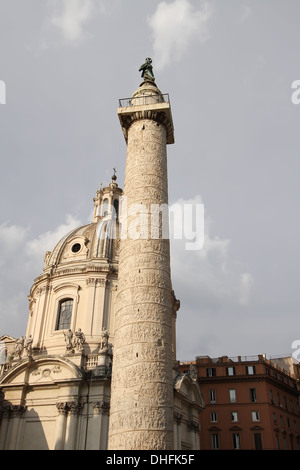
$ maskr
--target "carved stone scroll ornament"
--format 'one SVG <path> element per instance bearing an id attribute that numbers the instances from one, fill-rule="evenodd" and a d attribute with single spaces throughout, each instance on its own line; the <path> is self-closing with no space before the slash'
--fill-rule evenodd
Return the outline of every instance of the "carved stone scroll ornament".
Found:
<path id="1" fill-rule="evenodd" d="M 101 402 L 97 402 L 93 404 L 94 412 L 94 413 L 98 415 L 101 414 L 108 414 L 109 412 L 110 407 L 109 403 L 103 401 Z"/>
<path id="2" fill-rule="evenodd" d="M 69 414 L 78 416 L 79 415 L 81 410 L 83 407 L 83 403 L 74 401 L 75 402 L 67 402 L 66 405 L 67 410 Z"/>
<path id="3" fill-rule="evenodd" d="M 21 416 L 27 409 L 27 406 L 21 405 L 12 405 L 10 410 L 11 412 L 11 416 L 12 418 Z"/>
<path id="4" fill-rule="evenodd" d="M 59 414 L 66 415 L 68 411 L 67 404 L 66 402 L 58 402 L 60 403 L 56 403 L 56 406 Z"/>

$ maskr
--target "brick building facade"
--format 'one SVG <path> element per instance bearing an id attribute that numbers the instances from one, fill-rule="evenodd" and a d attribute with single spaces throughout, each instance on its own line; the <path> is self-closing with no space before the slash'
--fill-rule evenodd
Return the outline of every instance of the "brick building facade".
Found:
<path id="1" fill-rule="evenodd" d="M 200 434 L 201 450 L 217 449 L 226 450 L 238 449 L 275 450 L 281 449 L 294 450 L 300 450 L 300 416 L 298 383 L 299 377 L 299 366 L 293 363 L 290 358 L 274 360 L 267 360 L 263 354 L 255 358 L 246 358 L 238 357 L 233 359 L 226 356 L 215 358 L 205 356 L 197 357 L 195 363 L 205 404 L 205 411 L 201 413 L 200 420 L 201 425 Z M 181 364 L 182 371 L 186 370 L 189 364 Z"/>

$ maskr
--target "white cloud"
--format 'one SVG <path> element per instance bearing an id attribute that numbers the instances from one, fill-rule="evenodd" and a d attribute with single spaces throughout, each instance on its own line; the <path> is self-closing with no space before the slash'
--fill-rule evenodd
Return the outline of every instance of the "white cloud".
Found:
<path id="1" fill-rule="evenodd" d="M 97 12 L 104 11 L 104 7 L 102 3 L 97 2 L 97 4 L 92 0 L 50 0 L 49 3 L 53 10 L 53 15 L 50 21 L 52 24 L 60 30 L 64 38 L 67 43 L 77 44 L 87 37 L 87 33 L 85 29 L 86 24 L 90 21 Z"/>
<path id="2" fill-rule="evenodd" d="M 242 11 L 239 21 L 241 22 L 239 23 L 244 23 L 252 14 L 252 9 L 248 6 L 250 5 L 244 5 L 241 7 Z"/>
<path id="3" fill-rule="evenodd" d="M 0 335 L 6 333 L 15 336 L 24 334 L 28 317 L 28 302 L 27 298 L 31 286 L 35 278 L 41 273 L 44 263 L 44 258 L 46 251 L 52 251 L 60 239 L 73 229 L 81 225 L 81 221 L 71 215 L 67 215 L 64 222 L 53 231 L 46 232 L 34 238 L 30 228 L 5 223 L 0 226 L 0 331 Z"/>
<path id="4" fill-rule="evenodd" d="M 81 221 L 71 215 L 66 215 L 65 222 L 57 227 L 54 231 L 49 231 L 42 234 L 37 237 L 37 238 L 27 241 L 25 249 L 27 257 L 32 261 L 33 257 L 36 261 L 40 265 L 44 258 L 46 251 L 51 251 L 55 246 L 60 239 L 61 239 L 69 232 L 73 229 L 81 225 Z"/>
<path id="5" fill-rule="evenodd" d="M 1 247 L 0 258 L 0 263 L 4 263 L 4 258 L 9 254 L 17 249 L 22 245 L 23 245 L 25 240 L 28 235 L 29 229 L 24 227 L 20 227 L 16 225 L 9 225 L 6 223 L 0 224 L 0 243 Z"/>
<path id="6" fill-rule="evenodd" d="M 191 42 L 195 39 L 203 43 L 209 38 L 208 26 L 208 22 L 212 14 L 212 6 L 207 2 L 203 2 L 200 9 L 197 11 L 189 0 L 175 0 L 170 3 L 163 1 L 159 4 L 154 14 L 147 20 L 151 28 L 154 41 L 153 45 L 154 51 L 154 56 L 156 68 L 161 69 L 168 65 L 172 60 L 180 60 L 188 48 Z"/>
<path id="7" fill-rule="evenodd" d="M 189 292 L 191 303 L 197 304 L 196 297 L 208 307 L 213 308 L 224 305 L 246 306 L 250 300 L 251 288 L 253 281 L 252 275 L 247 271 L 247 267 L 236 260 L 232 259 L 230 251 L 231 241 L 213 234 L 213 224 L 205 208 L 204 229 L 204 244 L 202 249 L 188 252 L 185 248 L 186 244 L 186 239 L 171 241 L 172 253 L 171 259 L 174 284 L 179 286 L 182 291 Z M 176 204 L 199 204 L 202 200 L 200 196 L 197 196 L 193 199 L 176 201 Z"/>
<path id="8" fill-rule="evenodd" d="M 171 264 L 172 282 L 176 297 L 180 299 L 181 305 L 177 319 L 177 355 L 180 360 L 190 359 L 200 354 L 216 355 L 216 351 L 227 351 L 228 343 L 236 345 L 235 330 L 234 325 L 241 321 L 247 321 L 249 308 L 253 297 L 252 286 L 255 280 L 247 264 L 235 259 L 232 253 L 232 241 L 227 238 L 222 238 L 215 233 L 214 224 L 204 204 L 204 244 L 201 250 L 189 251 L 185 249 L 186 239 L 171 239 Z M 202 203 L 201 197 L 197 195 L 194 199 L 177 201 L 178 204 L 197 204 Z"/>
<path id="9" fill-rule="evenodd" d="M 248 305 L 251 292 L 251 289 L 254 281 L 253 276 L 249 273 L 243 273 L 242 275 L 241 273 L 240 285 L 240 289 L 241 293 L 240 298 L 240 304 L 246 306 L 244 305 Z"/>

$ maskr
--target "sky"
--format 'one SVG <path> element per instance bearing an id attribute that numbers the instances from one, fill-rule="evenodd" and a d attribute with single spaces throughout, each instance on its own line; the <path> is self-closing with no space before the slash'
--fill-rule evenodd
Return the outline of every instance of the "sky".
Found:
<path id="1" fill-rule="evenodd" d="M 94 196 L 101 183 L 108 184 L 116 167 L 119 187 L 123 187 L 126 158 L 126 145 L 117 115 L 119 99 L 130 97 L 141 82 L 139 68 L 147 56 L 152 58 L 157 85 L 163 94 L 169 92 L 175 131 L 175 144 L 168 146 L 169 204 L 204 204 L 204 244 L 202 250 L 186 250 L 185 240 L 171 239 L 171 263 L 173 288 L 181 304 L 177 319 L 177 359 L 192 360 L 197 356 L 251 356 L 265 353 L 268 357 L 296 354 L 294 346 L 299 338 L 300 273 L 299 236 L 300 105 L 295 97 L 295 81 L 300 80 L 300 4 L 298 0 L 29 0 L 0 0 L 0 179 L 1 201 L 0 228 L 0 333 L 17 337 L 25 334 L 28 317 L 28 295 L 34 279 L 41 273 L 45 254 L 72 228 L 91 222 Z"/>

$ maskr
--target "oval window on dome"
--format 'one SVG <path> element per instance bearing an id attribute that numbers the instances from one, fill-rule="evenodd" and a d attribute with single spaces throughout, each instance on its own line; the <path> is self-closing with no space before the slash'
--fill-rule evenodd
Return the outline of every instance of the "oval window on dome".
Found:
<path id="1" fill-rule="evenodd" d="M 73 253 L 78 253 L 80 251 L 81 247 L 82 246 L 78 243 L 77 243 L 73 245 L 71 250 L 72 250 Z"/>

